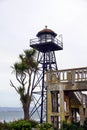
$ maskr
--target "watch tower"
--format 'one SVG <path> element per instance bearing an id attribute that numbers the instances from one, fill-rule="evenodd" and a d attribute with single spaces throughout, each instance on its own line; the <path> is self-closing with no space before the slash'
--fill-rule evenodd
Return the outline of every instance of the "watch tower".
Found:
<path id="1" fill-rule="evenodd" d="M 62 35 L 58 35 L 58 38 L 56 38 L 57 34 L 52 30 L 47 28 L 47 27 L 46 25 L 45 29 L 42 30 L 38 32 L 36 36 L 37 36 L 37 38 L 31 39 L 30 42 L 30 47 L 31 47 L 37 50 L 38 52 L 37 61 L 39 65 L 38 64 L 39 69 L 34 73 L 34 77 L 32 83 L 32 88 L 31 90 L 33 98 L 33 102 L 30 104 L 33 106 L 31 111 L 30 113 L 30 117 L 32 117 L 37 112 L 38 116 L 38 120 L 41 124 L 42 123 L 46 121 L 46 116 L 47 118 L 46 113 L 47 115 L 46 108 L 47 97 L 46 92 L 47 88 L 46 83 L 46 71 L 57 70 L 58 70 L 56 61 L 55 52 L 56 51 L 62 50 L 63 48 Z"/>

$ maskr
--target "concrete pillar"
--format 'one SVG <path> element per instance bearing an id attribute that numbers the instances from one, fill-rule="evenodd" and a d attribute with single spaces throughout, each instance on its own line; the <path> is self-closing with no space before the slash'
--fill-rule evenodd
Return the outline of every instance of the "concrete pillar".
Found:
<path id="1" fill-rule="evenodd" d="M 83 107 L 81 105 L 79 109 L 80 119 L 80 125 L 82 125 L 83 127 L 85 117 L 84 116 Z"/>
<path id="2" fill-rule="evenodd" d="M 47 91 L 47 122 L 50 123 L 51 123 L 51 119 L 52 107 L 51 94 L 51 92 L 49 91 Z"/>
<path id="3" fill-rule="evenodd" d="M 62 90 L 59 91 L 60 95 L 60 125 L 62 125 L 62 123 L 65 119 L 64 104 L 64 91 Z"/>
<path id="4" fill-rule="evenodd" d="M 77 110 L 75 108 L 75 122 L 77 122 Z"/>
<path id="5" fill-rule="evenodd" d="M 85 108 L 85 118 L 87 118 L 87 108 Z"/>

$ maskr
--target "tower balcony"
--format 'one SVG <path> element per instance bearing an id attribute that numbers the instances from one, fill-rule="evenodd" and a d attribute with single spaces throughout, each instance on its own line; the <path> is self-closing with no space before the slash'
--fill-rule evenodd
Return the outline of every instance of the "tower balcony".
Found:
<path id="1" fill-rule="evenodd" d="M 62 41 L 57 39 L 58 38 L 48 37 L 43 39 L 35 38 L 30 40 L 30 47 L 31 47 L 41 52 L 48 52 L 53 51 L 62 50 L 63 48 L 63 42 Z"/>

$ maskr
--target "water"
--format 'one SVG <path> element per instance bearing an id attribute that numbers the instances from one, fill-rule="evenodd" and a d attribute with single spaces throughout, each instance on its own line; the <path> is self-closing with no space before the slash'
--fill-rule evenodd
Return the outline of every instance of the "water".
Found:
<path id="1" fill-rule="evenodd" d="M 4 107 L 0 107 L 0 122 L 5 122 L 3 121 L 8 122 L 9 122 L 17 120 L 25 118 L 24 117 L 24 116 L 22 108 L 18 108 Z M 39 120 L 38 116 L 37 111 L 32 118 L 34 120 L 39 121 Z"/>
<path id="2" fill-rule="evenodd" d="M 23 112 L 21 108 L 3 108 L 5 107 L 1 108 L 0 106 L 0 122 L 6 121 L 7 122 L 14 121 L 19 119 L 23 119 Z"/>

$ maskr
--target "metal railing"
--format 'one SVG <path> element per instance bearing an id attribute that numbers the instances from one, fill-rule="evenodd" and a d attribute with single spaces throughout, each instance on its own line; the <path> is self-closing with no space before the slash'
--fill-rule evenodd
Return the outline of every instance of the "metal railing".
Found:
<path id="1" fill-rule="evenodd" d="M 30 46 L 36 44 L 47 43 L 51 42 L 54 43 L 62 48 L 63 48 L 63 43 L 60 39 L 59 41 L 57 38 L 46 37 L 48 38 L 40 39 L 38 38 L 30 39 Z"/>

